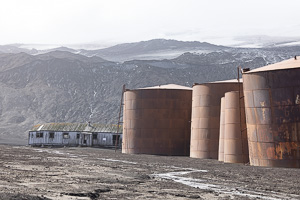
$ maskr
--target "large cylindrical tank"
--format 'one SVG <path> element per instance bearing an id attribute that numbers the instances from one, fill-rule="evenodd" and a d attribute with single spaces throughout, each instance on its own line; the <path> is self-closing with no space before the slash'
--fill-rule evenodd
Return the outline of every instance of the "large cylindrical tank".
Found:
<path id="1" fill-rule="evenodd" d="M 190 133 L 192 94 L 192 88 L 175 85 L 164 85 L 161 86 L 131 90 L 127 90 L 124 95 L 124 115 L 123 132 L 122 153 L 139 154 L 168 155 L 189 155 L 190 139 Z"/>
<path id="2" fill-rule="evenodd" d="M 220 118 L 220 109 L 221 99 L 225 94 L 226 92 L 239 90 L 239 84 L 237 80 L 229 80 L 227 81 L 222 81 L 209 83 L 199 84 L 194 84 L 193 89 L 192 115 L 191 132 L 191 138 L 190 157 L 199 158 L 218 159 L 219 136 Z M 240 87 L 243 84 L 240 82 Z"/>
<path id="3" fill-rule="evenodd" d="M 283 167 L 300 167 L 300 62 L 297 58 L 287 60 L 282 62 L 267 66 L 243 73 L 244 86 L 245 104 L 247 120 L 248 138 L 249 148 L 250 164 L 256 166 Z"/>
<path id="4" fill-rule="evenodd" d="M 218 152 L 219 150 L 218 159 L 220 161 L 224 161 L 224 143 L 225 127 L 225 97 L 222 97 L 221 100 L 220 117 L 220 122 L 219 139 L 219 148 Z"/>
<path id="5" fill-rule="evenodd" d="M 231 163 L 248 163 L 249 161 L 248 145 L 247 136 L 246 122 L 245 111 L 244 105 L 243 92 L 233 91 L 225 93 L 225 122 L 224 145 L 224 162 Z"/>

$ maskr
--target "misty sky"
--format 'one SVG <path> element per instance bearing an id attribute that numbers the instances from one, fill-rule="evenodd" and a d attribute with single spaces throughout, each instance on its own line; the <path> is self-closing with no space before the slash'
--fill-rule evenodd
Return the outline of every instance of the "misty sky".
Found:
<path id="1" fill-rule="evenodd" d="M 294 0 L 221 0 L 102 0 L 1 0 L 0 9 L 0 44 L 20 43 L 43 44 L 69 44 L 92 43 L 114 44 L 124 42 L 132 42 L 157 38 L 175 39 L 188 41 L 192 40 L 205 41 L 247 35 L 294 36 L 300 36 L 300 14 L 299 9 L 300 1 Z"/>

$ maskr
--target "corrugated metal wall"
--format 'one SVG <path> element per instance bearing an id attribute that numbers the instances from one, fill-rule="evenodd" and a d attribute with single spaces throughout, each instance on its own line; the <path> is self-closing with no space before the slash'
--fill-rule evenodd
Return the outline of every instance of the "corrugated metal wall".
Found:
<path id="1" fill-rule="evenodd" d="M 45 131 L 42 131 L 38 132 L 30 132 L 29 143 L 29 145 L 40 145 L 44 144 L 45 145 L 50 144 L 57 145 L 76 146 L 80 143 L 79 139 L 77 139 L 77 134 L 80 134 L 77 132 L 57 132 Z M 69 137 L 68 139 L 64 139 L 63 137 L 63 133 L 68 133 Z M 43 137 L 37 137 L 37 133 L 43 133 Z M 50 138 L 50 133 L 54 133 L 54 137 L 52 138 Z"/>
<path id="2" fill-rule="evenodd" d="M 115 140 L 117 139 L 116 134 L 107 133 L 93 133 L 92 136 L 92 146 L 115 146 Z M 118 138 L 118 146 L 120 147 L 122 143 L 122 135 L 119 135 Z M 95 134 L 97 135 L 97 138 L 95 138 Z"/>
<path id="3" fill-rule="evenodd" d="M 225 122 L 224 145 L 224 162 L 231 163 L 248 163 L 249 161 L 248 145 L 247 136 L 246 122 L 245 111 L 244 103 L 243 92 L 234 91 L 225 93 Z"/>
<path id="4" fill-rule="evenodd" d="M 191 107 L 192 90 L 168 89 L 140 89 L 138 90 L 129 90 L 125 92 L 124 101 L 124 116 L 122 153 L 128 153 L 139 154 L 137 153 L 164 155 L 189 155 L 190 133 Z"/>
<path id="5" fill-rule="evenodd" d="M 220 118 L 220 111 L 221 99 L 225 94 L 225 93 L 230 91 L 239 90 L 239 86 L 238 82 L 217 82 L 213 83 L 197 84 L 193 86 L 192 118 L 191 131 L 191 139 L 190 156 L 197 158 L 203 158 L 218 159 L 219 136 Z"/>
<path id="6" fill-rule="evenodd" d="M 97 139 L 93 139 L 93 134 L 89 133 L 73 132 L 64 132 L 42 131 L 30 131 L 29 134 L 29 138 L 28 143 L 29 145 L 38 146 L 44 145 L 55 146 L 79 146 L 77 145 L 86 146 L 114 146 L 115 144 L 114 142 L 116 138 L 116 134 L 110 133 L 96 133 L 97 137 Z M 122 135 L 119 135 L 118 147 L 119 146 L 121 146 L 122 140 Z M 44 137 L 36 137 L 41 133 L 42 133 Z M 63 135 L 67 133 L 68 133 L 68 137 L 67 137 Z M 50 137 L 50 134 L 54 134 L 52 135 Z"/>
<path id="7" fill-rule="evenodd" d="M 220 122 L 219 139 L 219 149 L 218 160 L 220 161 L 224 161 L 224 145 L 225 129 L 225 97 L 222 97 L 221 100 L 220 118 Z"/>
<path id="8" fill-rule="evenodd" d="M 268 71 L 264 71 L 252 73 L 243 73 L 245 102 L 247 121 L 250 162 L 251 165 L 260 166 L 283 167 L 300 167 L 300 71 L 299 67 L 294 69 L 289 69 Z"/>

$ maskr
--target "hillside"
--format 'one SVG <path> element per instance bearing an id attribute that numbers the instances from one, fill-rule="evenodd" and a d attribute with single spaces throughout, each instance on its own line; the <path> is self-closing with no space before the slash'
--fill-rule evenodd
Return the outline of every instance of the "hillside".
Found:
<path id="1" fill-rule="evenodd" d="M 108 61 L 97 56 L 89 57 L 64 51 L 56 51 L 35 55 L 23 53 L 11 54 L 0 54 L 0 143 L 26 143 L 27 132 L 34 124 L 50 122 L 85 122 L 90 121 L 94 123 L 117 123 L 118 109 L 120 101 L 122 85 L 126 84 L 126 88 L 138 88 L 171 83 L 189 86 L 196 82 L 198 83 L 237 78 L 237 66 L 255 68 L 286 59 L 300 54 L 299 47 L 282 48 L 250 49 L 235 48 L 224 51 L 219 50 L 205 54 L 193 53 L 185 53 L 173 59 L 153 60 L 135 60 L 119 63 Z"/>

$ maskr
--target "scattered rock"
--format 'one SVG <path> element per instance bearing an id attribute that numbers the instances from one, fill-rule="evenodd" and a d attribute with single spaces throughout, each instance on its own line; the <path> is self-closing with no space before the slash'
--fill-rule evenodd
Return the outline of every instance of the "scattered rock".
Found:
<path id="1" fill-rule="evenodd" d="M 24 194 L 14 194 L 4 193 L 0 193 L 0 199 L 7 200 L 49 200 L 51 199 L 41 196 L 40 198 L 39 196 L 35 196 Z"/>
<path id="2" fill-rule="evenodd" d="M 188 198 L 195 199 L 203 199 L 198 195 L 192 195 L 188 196 Z"/>

